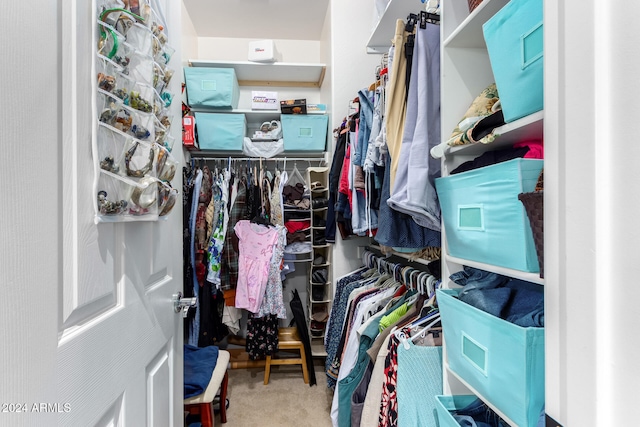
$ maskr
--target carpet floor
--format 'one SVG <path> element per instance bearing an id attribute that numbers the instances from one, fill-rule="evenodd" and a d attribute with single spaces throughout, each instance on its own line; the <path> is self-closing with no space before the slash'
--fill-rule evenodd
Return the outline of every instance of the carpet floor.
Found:
<path id="1" fill-rule="evenodd" d="M 215 426 L 238 427 L 331 427 L 330 413 L 333 391 L 327 388 L 323 358 L 321 364 L 318 360 L 315 364 L 317 384 L 312 387 L 304 383 L 300 366 L 290 365 L 281 365 L 272 367 L 268 386 L 263 384 L 264 376 L 264 369 L 260 368 L 248 369 L 229 369 L 228 393 L 229 405 L 227 411 L 227 424 L 220 424 L 220 414 L 215 415 Z"/>

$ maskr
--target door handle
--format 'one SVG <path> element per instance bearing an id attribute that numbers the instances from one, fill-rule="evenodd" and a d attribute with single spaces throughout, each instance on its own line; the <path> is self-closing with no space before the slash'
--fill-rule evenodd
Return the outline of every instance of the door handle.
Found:
<path id="1" fill-rule="evenodd" d="M 196 307 L 197 303 L 197 297 L 187 298 L 183 297 L 182 292 L 177 292 L 172 298 L 174 306 L 174 311 L 177 313 L 182 312 L 182 317 L 186 319 L 188 311 L 190 307 Z"/>

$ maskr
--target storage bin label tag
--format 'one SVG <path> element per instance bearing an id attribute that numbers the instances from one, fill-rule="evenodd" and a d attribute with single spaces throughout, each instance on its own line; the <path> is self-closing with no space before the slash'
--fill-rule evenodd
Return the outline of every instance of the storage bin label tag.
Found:
<path id="1" fill-rule="evenodd" d="M 481 231 L 485 231 L 484 223 L 483 204 L 471 204 L 469 205 L 458 205 L 458 227 L 460 230 Z"/>
<path id="2" fill-rule="evenodd" d="M 522 62 L 521 69 L 525 69 L 543 56 L 543 24 L 541 21 L 529 31 L 521 36 L 521 54 Z"/>
<path id="3" fill-rule="evenodd" d="M 202 80 L 201 83 L 201 90 L 206 91 L 216 91 L 217 87 L 216 80 Z"/>
<path id="4" fill-rule="evenodd" d="M 300 127 L 299 130 L 299 135 L 297 136 L 302 137 L 309 138 L 313 137 L 312 127 Z"/>
<path id="5" fill-rule="evenodd" d="M 486 377 L 488 376 L 487 371 L 487 348 L 478 343 L 463 331 L 461 332 L 462 343 L 462 356 L 471 363 L 471 365 L 477 369 Z"/>

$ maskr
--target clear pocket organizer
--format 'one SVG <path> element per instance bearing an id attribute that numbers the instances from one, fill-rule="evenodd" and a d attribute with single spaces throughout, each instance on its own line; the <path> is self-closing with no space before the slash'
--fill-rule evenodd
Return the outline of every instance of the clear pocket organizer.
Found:
<path id="1" fill-rule="evenodd" d="M 137 139 L 150 142 L 155 140 L 155 124 L 156 119 L 153 114 L 141 112 L 127 106 L 122 105 L 116 118 L 116 122 L 113 126 Z"/>
<path id="2" fill-rule="evenodd" d="M 175 52 L 174 48 L 167 44 L 163 45 L 165 46 L 161 46 L 161 48 L 154 57 L 155 61 L 162 66 L 167 64 L 170 62 L 171 58 Z"/>
<path id="3" fill-rule="evenodd" d="M 170 184 L 163 182 L 158 182 L 158 213 L 160 217 L 165 216 L 171 212 L 176 203 L 178 194 L 178 190 L 171 187 Z"/>
<path id="4" fill-rule="evenodd" d="M 115 126 L 120 112 L 123 108 L 122 100 L 116 97 L 111 93 L 98 89 L 97 98 L 98 118 L 100 122 Z"/>
<path id="5" fill-rule="evenodd" d="M 158 40 L 160 44 L 164 46 L 167 42 L 168 38 L 165 31 L 165 24 L 160 18 L 153 8 L 150 8 L 149 13 L 145 21 L 150 30 L 153 34 Z"/>
<path id="6" fill-rule="evenodd" d="M 159 143 L 161 145 L 171 152 L 173 148 L 175 140 L 175 138 L 169 134 L 170 135 L 166 135 L 166 137 L 163 142 Z"/>
<path id="7" fill-rule="evenodd" d="M 100 169 L 110 172 L 117 175 L 125 175 L 125 170 L 124 159 L 125 153 L 128 142 L 132 137 L 123 133 L 117 129 L 105 123 L 99 123 L 97 134 L 97 147 L 98 161 Z"/>
<path id="8" fill-rule="evenodd" d="M 165 182 L 169 182 L 173 180 L 179 164 L 175 158 L 170 154 L 170 151 L 163 147 L 158 147 L 157 152 L 158 154 L 156 166 L 157 168 L 157 176 L 159 180 Z"/>
<path id="9" fill-rule="evenodd" d="M 106 57 L 109 59 L 113 59 L 116 55 L 121 45 L 123 45 L 125 41 L 125 36 L 121 34 L 113 27 L 105 22 L 98 20 L 98 37 L 97 53 Z"/>
<path id="10" fill-rule="evenodd" d="M 116 28 L 116 23 L 119 18 L 121 11 L 125 6 L 124 2 L 120 0 L 96 0 L 96 10 L 101 11 L 99 14 L 99 19 Z"/>
<path id="11" fill-rule="evenodd" d="M 155 90 L 150 86 L 143 83 L 136 82 L 130 92 L 128 102 L 125 103 L 136 110 L 146 113 L 155 113 L 157 102 L 156 98 L 158 97 Z"/>
<path id="12" fill-rule="evenodd" d="M 148 143 L 134 139 L 129 139 L 125 145 L 124 158 L 124 175 L 134 179 L 150 177 L 156 177 L 156 163 L 159 147 L 152 143 Z"/>
<path id="13" fill-rule="evenodd" d="M 142 54 L 138 52 L 134 52 L 131 56 L 128 66 L 125 71 L 125 73 L 135 80 L 153 86 L 154 74 L 154 62 L 151 56 Z"/>
<path id="14" fill-rule="evenodd" d="M 123 69 L 117 64 L 106 57 L 98 54 L 96 60 L 97 83 L 99 89 L 112 93 L 116 90 L 118 77 L 120 73 Z"/>
<path id="15" fill-rule="evenodd" d="M 135 48 L 137 52 L 146 55 L 153 55 L 154 51 L 154 37 L 150 30 L 145 26 L 139 23 L 135 23 L 128 30 L 126 34 L 126 41 Z"/>
<path id="16" fill-rule="evenodd" d="M 170 122 L 168 123 L 168 127 L 166 126 L 155 117 L 154 124 L 154 132 L 155 134 L 154 141 L 161 146 L 169 134 Z"/>
<path id="17" fill-rule="evenodd" d="M 96 222 L 115 222 L 147 220 L 156 220 L 158 216 L 158 197 L 157 180 L 152 177 L 143 178 L 137 182 L 105 171 L 100 171 L 97 187 L 96 200 Z"/>

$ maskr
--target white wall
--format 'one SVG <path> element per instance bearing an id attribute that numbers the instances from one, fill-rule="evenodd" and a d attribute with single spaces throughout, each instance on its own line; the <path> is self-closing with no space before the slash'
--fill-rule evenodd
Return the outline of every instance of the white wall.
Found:
<path id="1" fill-rule="evenodd" d="M 373 6 L 371 0 L 354 0 L 346 2 L 337 0 L 332 0 L 330 4 L 331 14 L 331 28 L 332 50 L 331 54 L 332 108 L 332 117 L 331 128 L 336 128 L 347 114 L 348 102 L 357 96 L 357 92 L 375 81 L 375 67 L 380 64 L 381 55 L 366 53 L 366 44 L 371 33 L 371 23 L 373 15 Z M 357 256 L 357 246 L 363 246 L 368 244 L 369 238 L 352 237 L 344 242 L 337 233 L 333 254 L 333 277 L 337 278 L 361 265 L 361 261 Z M 395 29 L 391 29 L 390 39 Z"/>
<path id="2" fill-rule="evenodd" d="M 196 31 L 188 12 L 183 2 L 181 2 L 182 11 L 181 16 L 182 25 L 181 52 L 182 63 L 185 65 L 188 59 L 197 58 L 198 52 L 198 39 Z"/>

